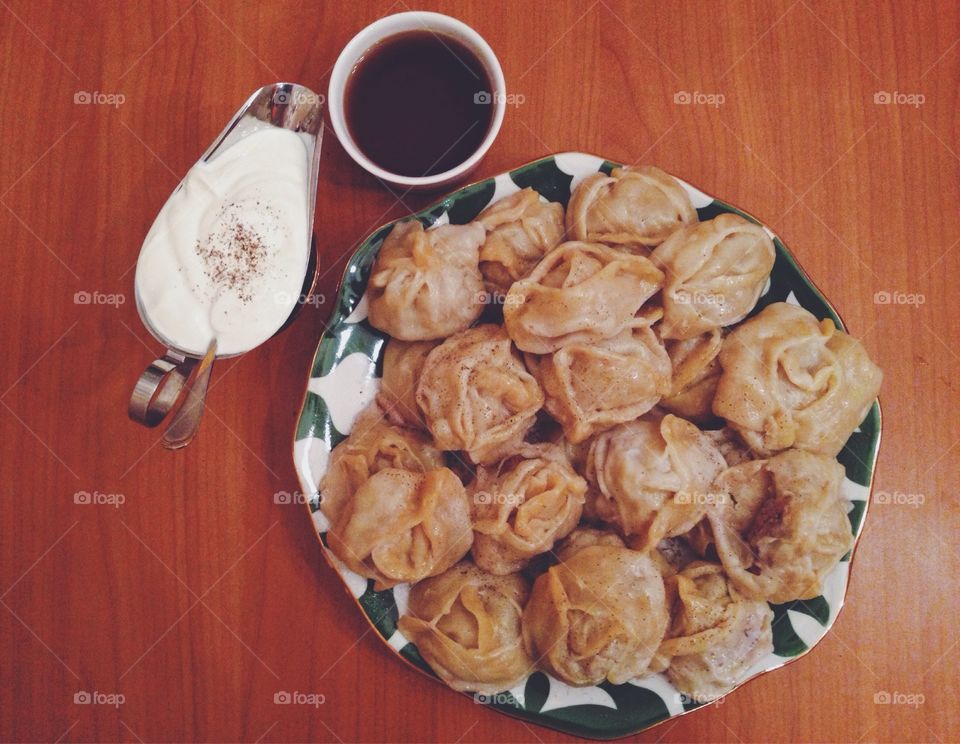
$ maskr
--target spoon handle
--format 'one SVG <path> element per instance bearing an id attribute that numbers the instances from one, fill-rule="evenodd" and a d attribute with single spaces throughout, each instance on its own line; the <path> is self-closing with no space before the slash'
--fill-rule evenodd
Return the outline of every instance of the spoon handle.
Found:
<path id="1" fill-rule="evenodd" d="M 188 382 L 186 398 L 163 435 L 162 443 L 165 448 L 172 450 L 184 447 L 192 441 L 198 431 L 213 364 L 216 354 L 217 343 L 215 337 L 211 341 L 203 358 L 199 364 L 192 383 Z"/>

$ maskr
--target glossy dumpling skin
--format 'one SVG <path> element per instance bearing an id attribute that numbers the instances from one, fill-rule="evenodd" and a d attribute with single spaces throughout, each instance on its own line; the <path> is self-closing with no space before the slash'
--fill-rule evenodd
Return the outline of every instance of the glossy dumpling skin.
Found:
<path id="1" fill-rule="evenodd" d="M 719 328 L 696 337 L 681 341 L 675 340 L 667 341 L 665 345 L 672 367 L 672 381 L 669 393 L 660 400 L 659 406 L 677 415 L 700 424 L 708 422 L 714 418 L 712 406 L 721 370 L 719 356 L 723 339 Z"/>
<path id="2" fill-rule="evenodd" d="M 550 353 L 569 344 L 597 340 L 615 335 L 627 326 L 641 307 L 662 286 L 663 274 L 649 259 L 594 243 L 566 242 L 554 249 L 536 266 L 528 277 L 513 284 L 504 300 L 504 320 L 507 331 L 520 350 L 540 354 Z"/>
<path id="3" fill-rule="evenodd" d="M 501 326 L 481 325 L 450 337 L 427 355 L 415 397 L 438 448 L 444 450 L 465 450 L 473 463 L 484 464 L 496 461 L 504 450 L 519 444 L 544 402 L 543 393 L 537 381 L 529 373 Z"/>
<path id="4" fill-rule="evenodd" d="M 539 445 L 525 448 L 520 456 L 509 459 L 495 469 L 479 468 L 476 480 L 469 490 L 471 498 L 471 514 L 475 533 L 472 551 L 475 563 L 484 570 L 499 575 L 512 573 L 525 567 L 530 558 L 550 550 L 558 539 L 565 537 L 580 521 L 587 482 L 573 470 L 562 449 L 555 445 Z"/>
<path id="5" fill-rule="evenodd" d="M 546 395 L 545 409 L 563 426 L 565 437 L 574 444 L 582 442 L 595 433 L 637 418 L 650 410 L 671 388 L 671 364 L 665 348 L 646 320 L 638 318 L 612 338 L 572 343 L 549 355 L 540 357 L 526 356 L 527 365 L 540 382 Z"/>
<path id="6" fill-rule="evenodd" d="M 713 329 L 738 323 L 753 309 L 774 265 L 775 251 L 772 240 L 763 228 L 731 213 L 677 231 L 653 251 L 651 259 L 667 274 L 662 295 L 664 313 L 661 334 L 665 339 L 689 339 Z"/>
<path id="7" fill-rule="evenodd" d="M 852 546 L 853 538 L 847 513 L 848 503 L 841 493 L 845 470 L 835 459 L 799 450 L 789 450 L 766 460 L 745 462 L 726 471 L 718 479 L 717 486 L 726 489 L 730 497 L 721 508 L 707 513 L 717 552 L 725 569 L 737 591 L 749 598 L 777 603 L 817 597 L 821 592 L 823 580 Z"/>
<path id="8" fill-rule="evenodd" d="M 384 241 L 373 267 L 368 285 L 369 321 L 373 326 L 395 338 L 408 341 L 439 339 L 465 329 L 478 318 L 484 308 L 485 294 L 479 267 L 479 250 L 486 234 L 481 224 L 445 225 L 425 231 L 418 220 L 397 223 Z"/>
<path id="9" fill-rule="evenodd" d="M 441 342 L 427 341 L 407 342 L 391 338 L 386 345 L 383 358 L 383 375 L 378 400 L 388 418 L 399 425 L 422 429 L 426 428 L 422 413 L 416 401 L 416 390 L 427 355 Z"/>
<path id="10" fill-rule="evenodd" d="M 420 473 L 388 467 L 374 474 L 358 489 L 353 498 L 335 517 L 327 534 L 328 548 L 350 568 L 362 576 L 375 579 L 377 591 L 400 583 L 415 582 L 443 572 L 466 555 L 472 544 L 468 498 L 461 482 L 450 469 L 439 468 Z"/>
<path id="11" fill-rule="evenodd" d="M 480 250 L 480 269 L 489 290 L 493 292 L 506 293 L 512 283 L 527 276 L 541 259 L 561 242 L 564 236 L 564 209 L 560 203 L 541 201 L 539 194 L 531 188 L 526 188 L 496 202 L 479 215 L 476 221 L 483 225 L 487 232 L 486 238 Z"/>
<path id="12" fill-rule="evenodd" d="M 878 393 L 882 377 L 881 371 L 870 359 L 860 342 L 836 328 L 831 320 L 818 321 L 808 310 L 786 303 L 774 303 L 734 330 L 724 342 L 719 358 L 723 368 L 713 405 L 714 412 L 727 420 L 750 448 L 763 455 L 794 447 L 830 456 L 837 456 L 850 435 L 867 414 Z"/>
<path id="13" fill-rule="evenodd" d="M 537 578 L 523 616 L 523 634 L 529 653 L 545 669 L 568 684 L 576 686 L 594 685 L 606 680 L 619 685 L 633 678 L 644 676 L 667 628 L 668 618 L 663 578 L 650 557 L 623 547 L 598 544 L 581 549 Z"/>
<path id="14" fill-rule="evenodd" d="M 320 483 L 321 510 L 331 522 L 336 521 L 343 508 L 352 500 L 355 493 L 370 476 L 386 468 L 394 468 L 420 473 L 443 466 L 442 454 L 434 447 L 430 438 L 418 432 L 392 425 L 385 420 L 379 407 L 373 405 L 360 414 L 354 424 L 351 435 L 336 446 L 331 455 L 326 472 Z"/>
<path id="15" fill-rule="evenodd" d="M 568 234 L 573 240 L 590 241 L 612 244 L 656 246 L 678 229 L 697 222 L 697 214 L 686 192 L 675 178 L 653 166 L 640 166 L 635 168 L 614 168 L 610 175 L 598 173 L 584 179 L 577 187 L 571 197 L 566 217 Z"/>
<path id="16" fill-rule="evenodd" d="M 534 663 L 527 653 L 521 636 L 521 615 L 529 595 L 529 584 L 520 574 L 497 576 L 485 572 L 468 561 L 462 561 L 442 574 L 417 583 L 410 591 L 408 613 L 399 619 L 399 629 L 406 638 L 415 644 L 419 652 L 446 684 L 456 690 L 491 694 L 512 688 L 534 671 Z"/>
<path id="17" fill-rule="evenodd" d="M 625 535 L 636 535 L 641 538 L 633 544 L 641 551 L 650 551 L 663 539 L 682 534 L 693 528 L 720 499 L 711 488 L 713 481 L 725 468 L 723 457 L 710 440 L 691 423 L 672 415 L 666 415 L 662 419 L 650 418 L 624 424 L 598 435 L 592 442 L 587 462 L 587 477 L 594 489 L 587 503 L 587 516 L 613 525 Z"/>
<path id="18" fill-rule="evenodd" d="M 676 688 L 689 699 L 698 703 L 704 703 L 722 696 L 740 682 L 750 667 L 773 651 L 772 632 L 773 612 L 766 602 L 746 599 L 731 586 L 720 564 L 695 560 L 667 582 L 668 596 L 672 598 L 672 615 L 670 628 L 657 653 L 663 663 L 668 664 L 667 675 Z"/>

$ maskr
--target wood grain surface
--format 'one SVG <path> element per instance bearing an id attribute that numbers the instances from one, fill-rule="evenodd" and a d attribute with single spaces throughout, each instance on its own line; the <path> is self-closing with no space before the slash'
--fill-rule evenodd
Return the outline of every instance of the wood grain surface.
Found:
<path id="1" fill-rule="evenodd" d="M 0 476 L 0 739 L 14 741 L 366 741 L 548 742 L 572 738 L 494 713 L 408 669 L 380 642 L 324 563 L 303 506 L 276 503 L 275 493 L 297 489 L 290 444 L 309 364 L 330 303 L 307 306 L 289 330 L 239 360 L 217 364 L 200 437 L 185 451 L 170 453 L 158 446 L 159 433 L 136 426 L 126 416 L 127 397 L 139 372 L 161 349 L 139 322 L 133 299 L 133 268 L 143 237 L 170 191 L 243 100 L 257 87 L 283 78 L 325 92 L 330 68 L 347 39 L 372 20 L 409 7 L 399 2 L 124 2 L 1 0 L 3 115 L 0 120 L 0 267 L 4 282 L 0 327 Z M 510 91 L 522 95 L 476 177 L 490 175 L 551 152 L 578 148 L 629 163 L 654 163 L 757 215 L 778 232 L 884 369 L 884 436 L 875 487 L 892 502 L 871 506 L 846 605 L 833 631 L 812 653 L 710 707 L 643 733 L 644 741 L 957 741 L 960 737 L 958 603 L 960 592 L 958 428 L 960 225 L 960 5 L 944 2 L 537 2 L 464 1 L 420 4 L 462 18 L 487 38 L 501 60 Z M 356 167 L 327 130 L 315 221 L 322 273 L 319 292 L 331 299 L 346 257 L 371 228 L 425 205 L 435 197 L 388 190 Z M 322 706 L 274 705 L 279 690 L 319 693 Z M 123 696 L 122 704 L 78 705 L 73 697 L 80 691 Z M 82 491 L 111 495 L 118 505 L 74 503 Z M 890 705 L 874 702 L 882 692 L 900 693 Z"/>

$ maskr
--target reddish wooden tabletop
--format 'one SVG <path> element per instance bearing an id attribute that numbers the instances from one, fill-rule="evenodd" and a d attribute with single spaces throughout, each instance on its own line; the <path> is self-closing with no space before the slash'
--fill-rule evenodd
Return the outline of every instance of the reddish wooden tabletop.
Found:
<path id="1" fill-rule="evenodd" d="M 133 303 L 132 271 L 143 237 L 170 190 L 254 88 L 283 78 L 325 91 L 330 67 L 345 42 L 366 23 L 408 7 L 398 2 L 74 2 L 6 0 L 0 3 L 3 110 L 0 126 L 0 270 L 5 278 L 0 326 L 0 476 L 0 739 L 21 741 L 553 741 L 571 738 L 496 714 L 409 670 L 377 639 L 323 561 L 303 507 L 275 503 L 274 493 L 296 489 L 290 442 L 308 366 L 330 305 L 306 308 L 291 328 L 252 354 L 216 365 L 202 434 L 187 450 L 171 454 L 158 445 L 158 434 L 128 422 L 125 406 L 133 381 L 160 348 L 143 329 Z M 884 369 L 884 434 L 875 489 L 897 496 L 870 509 L 845 609 L 832 632 L 812 653 L 712 706 L 641 735 L 648 741 L 955 741 L 960 739 L 958 601 L 960 595 L 958 378 L 960 331 L 956 284 L 960 270 L 960 8 L 956 3 L 830 2 L 474 2 L 425 4 L 466 20 L 490 41 L 521 104 L 509 110 L 501 133 L 477 175 L 490 175 L 551 152 L 578 148 L 628 163 L 654 163 L 754 213 L 778 232 Z M 319 291 L 331 298 L 347 255 L 374 226 L 425 205 L 433 197 L 389 192 L 351 163 L 329 130 L 324 145 L 316 228 L 323 274 Z M 273 704 L 279 690 L 321 693 L 320 707 Z M 75 705 L 82 691 L 122 696 L 123 704 Z M 119 505 L 75 504 L 80 491 L 115 495 Z M 899 704 L 875 704 L 881 692 L 900 693 Z"/>

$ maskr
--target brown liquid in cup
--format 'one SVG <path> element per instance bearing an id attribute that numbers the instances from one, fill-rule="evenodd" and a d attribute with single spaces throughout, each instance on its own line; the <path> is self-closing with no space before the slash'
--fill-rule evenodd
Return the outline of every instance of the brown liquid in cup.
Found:
<path id="1" fill-rule="evenodd" d="M 417 30 L 397 34 L 384 39 L 367 51 L 353 69 L 346 83 L 344 106 L 348 130 L 359 149 L 376 165 L 396 175 L 415 177 L 431 176 L 455 168 L 477 151 L 489 130 L 494 111 L 490 78 L 481 60 L 463 43 L 447 35 Z"/>

